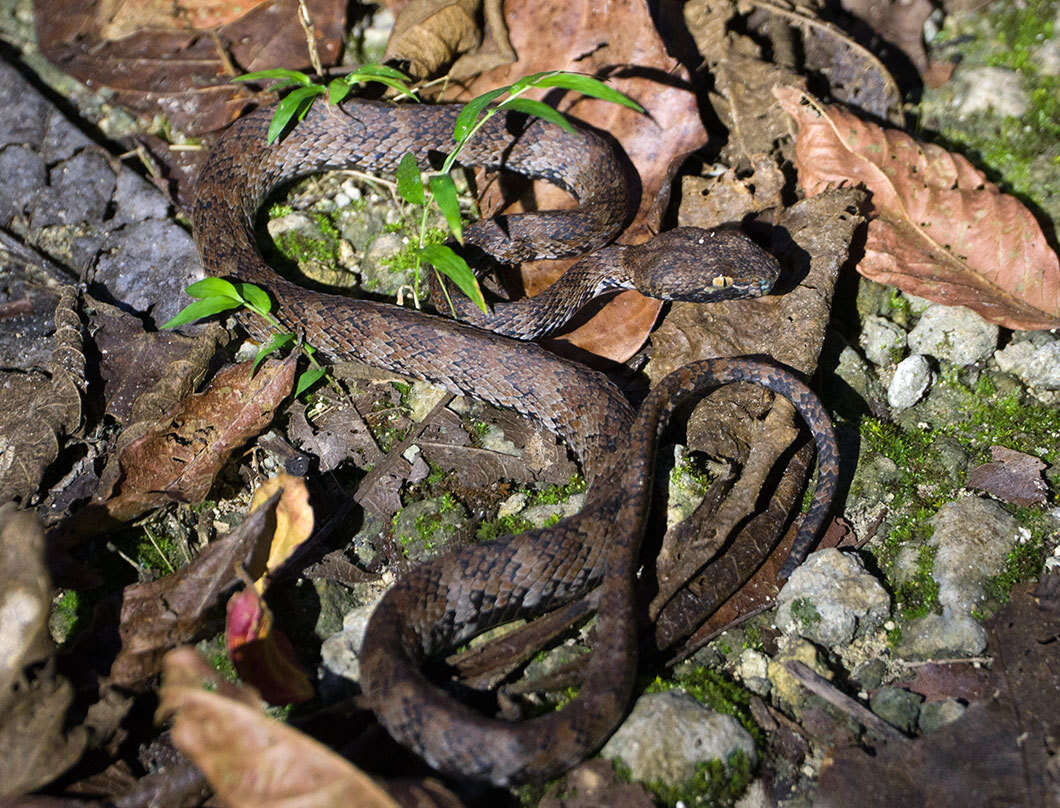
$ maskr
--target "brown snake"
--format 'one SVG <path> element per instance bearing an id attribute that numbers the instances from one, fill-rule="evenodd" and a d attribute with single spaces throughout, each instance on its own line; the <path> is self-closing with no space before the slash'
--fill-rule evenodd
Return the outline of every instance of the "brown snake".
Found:
<path id="1" fill-rule="evenodd" d="M 753 382 L 789 398 L 810 426 L 818 446 L 819 484 L 785 569 L 786 574 L 810 546 L 827 514 L 836 483 L 837 452 L 829 418 L 812 392 L 788 371 L 753 359 L 714 359 L 686 366 L 661 381 L 635 413 L 618 389 L 597 371 L 557 358 L 535 345 L 409 309 L 310 291 L 277 276 L 255 247 L 254 220 L 268 193 L 283 181 L 327 169 L 352 168 L 391 174 L 404 153 L 414 153 L 422 168 L 450 148 L 457 107 L 346 102 L 340 112 L 319 102 L 279 145 L 266 146 L 265 133 L 273 110 L 260 110 L 233 123 L 214 148 L 200 176 L 192 222 L 207 274 L 264 285 L 278 304 L 278 318 L 332 360 L 352 358 L 520 412 L 558 434 L 578 457 L 589 485 L 583 511 L 559 524 L 457 551 L 415 567 L 388 592 L 372 616 L 361 653 L 362 687 L 389 733 L 442 771 L 504 785 L 555 776 L 597 749 L 620 721 L 631 697 L 637 657 L 633 587 L 650 496 L 656 441 L 668 416 L 683 399 L 733 381 Z M 582 129 L 572 135 L 550 124 L 498 113 L 461 152 L 462 164 L 503 168 L 560 185 L 579 200 L 578 209 L 496 217 L 469 225 L 465 240 L 506 262 L 597 251 L 578 265 L 600 263 L 613 269 L 667 266 L 679 258 L 699 272 L 676 296 L 707 287 L 706 297 L 762 294 L 776 277 L 776 261 L 741 236 L 690 229 L 674 230 L 638 247 L 606 246 L 627 219 L 628 199 L 617 157 L 603 138 Z M 428 681 L 421 669 L 423 662 L 498 624 L 539 613 L 582 596 L 599 586 L 598 640 L 578 698 L 558 712 L 516 723 L 483 716 Z M 246 321 L 253 334 L 265 337 L 259 325 Z M 724 279 L 712 282 L 707 269 Z"/>

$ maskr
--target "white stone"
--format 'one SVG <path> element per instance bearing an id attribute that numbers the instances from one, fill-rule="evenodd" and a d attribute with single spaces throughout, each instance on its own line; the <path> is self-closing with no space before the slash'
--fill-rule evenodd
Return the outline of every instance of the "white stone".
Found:
<path id="1" fill-rule="evenodd" d="M 887 392 L 888 403 L 893 409 L 898 410 L 906 409 L 916 404 L 924 394 L 932 382 L 934 374 L 928 361 L 921 354 L 914 354 L 901 361 L 897 366 Z"/>

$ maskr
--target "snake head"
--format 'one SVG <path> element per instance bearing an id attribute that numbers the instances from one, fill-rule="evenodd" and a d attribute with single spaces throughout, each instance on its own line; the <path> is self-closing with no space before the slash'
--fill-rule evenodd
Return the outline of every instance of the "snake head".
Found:
<path id="1" fill-rule="evenodd" d="M 651 241 L 633 248 L 627 262 L 637 290 L 648 296 L 661 299 L 700 302 L 756 297 L 769 293 L 782 270 L 775 258 L 741 233 L 726 229 L 707 230 L 695 227 L 680 227 L 657 235 Z"/>

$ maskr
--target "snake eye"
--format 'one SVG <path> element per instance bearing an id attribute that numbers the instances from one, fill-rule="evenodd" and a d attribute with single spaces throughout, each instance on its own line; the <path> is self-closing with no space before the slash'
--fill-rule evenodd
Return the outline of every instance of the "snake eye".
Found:
<path id="1" fill-rule="evenodd" d="M 713 278 L 712 283 L 713 287 L 718 288 L 727 288 L 733 284 L 733 278 L 729 276 L 720 275 Z"/>

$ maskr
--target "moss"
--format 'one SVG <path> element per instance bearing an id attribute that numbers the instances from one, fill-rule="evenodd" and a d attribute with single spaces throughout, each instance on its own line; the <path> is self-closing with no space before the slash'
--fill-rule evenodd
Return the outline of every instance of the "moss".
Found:
<path id="1" fill-rule="evenodd" d="M 553 484 L 540 489 L 535 489 L 528 492 L 528 505 L 554 505 L 564 502 L 574 495 L 586 491 L 586 483 L 582 475 L 576 474 L 564 485 Z"/>
<path id="2" fill-rule="evenodd" d="M 937 548 L 926 543 L 919 546 L 915 574 L 896 588 L 894 594 L 896 604 L 903 620 L 910 620 L 925 616 L 929 613 L 939 610 L 941 606 L 938 599 L 939 585 L 932 575 L 933 567 Z"/>
<path id="3" fill-rule="evenodd" d="M 74 590 L 66 589 L 59 591 L 53 600 L 51 612 L 49 618 L 49 631 L 54 640 L 60 644 L 65 643 L 68 638 L 73 635 L 77 627 L 79 610 L 81 599 L 79 593 Z"/>
<path id="4" fill-rule="evenodd" d="M 797 598 L 792 601 L 791 612 L 793 617 L 802 627 L 807 628 L 813 627 L 819 623 L 821 619 L 820 615 L 812 601 L 807 598 Z"/>
<path id="5" fill-rule="evenodd" d="M 643 689 L 645 693 L 663 692 L 677 688 L 687 693 L 716 712 L 732 716 L 750 733 L 758 750 L 765 750 L 765 734 L 755 721 L 750 710 L 751 692 L 724 674 L 706 666 L 692 665 L 679 668 L 672 679 L 657 677 Z"/>
<path id="6" fill-rule="evenodd" d="M 750 758 L 739 749 L 730 754 L 727 761 L 702 761 L 696 764 L 694 774 L 685 782 L 675 786 L 659 781 L 642 782 L 643 786 L 653 794 L 660 804 L 668 806 L 708 806 L 715 808 L 734 805 L 752 780 L 753 768 Z M 628 782 L 633 782 L 632 771 L 622 760 L 617 758 L 611 761 L 616 776 Z"/>
<path id="7" fill-rule="evenodd" d="M 1051 526 L 1049 518 L 1038 510 L 1027 508 L 1019 508 L 1016 514 L 1019 521 L 1024 525 L 1027 532 L 1007 554 L 1001 571 L 987 581 L 984 587 L 988 604 L 998 607 L 1008 602 L 1012 587 L 1018 583 L 1036 578 L 1040 573 L 1046 555 Z"/>
<path id="8" fill-rule="evenodd" d="M 533 527 L 532 523 L 524 517 L 518 514 L 511 514 L 489 521 L 481 523 L 476 530 L 476 539 L 481 542 L 492 541 L 502 536 L 520 533 Z"/>
<path id="9" fill-rule="evenodd" d="M 161 574 L 171 573 L 182 566 L 188 561 L 182 555 L 176 541 L 170 537 L 157 534 L 145 525 L 142 536 L 137 542 L 135 550 L 135 559 L 141 568 L 153 570 Z"/>

